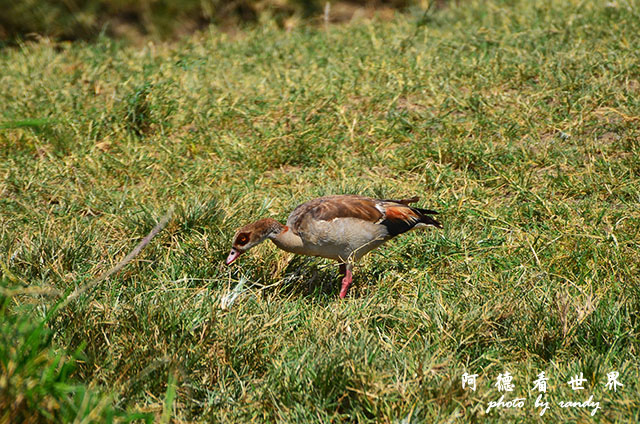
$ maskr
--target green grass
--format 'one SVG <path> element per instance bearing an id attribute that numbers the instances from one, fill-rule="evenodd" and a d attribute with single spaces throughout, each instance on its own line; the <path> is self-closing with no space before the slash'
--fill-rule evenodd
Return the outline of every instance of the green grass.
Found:
<path id="1" fill-rule="evenodd" d="M 62 421 L 102 416 L 124 421 L 143 416 L 160 421 L 266 422 L 639 422 L 640 277 L 640 20 L 637 4 L 551 1 L 469 2 L 428 14 L 320 29 L 306 28 L 285 32 L 270 25 L 231 36 L 208 31 L 176 43 L 148 45 L 135 49 L 104 39 L 92 44 L 40 43 L 0 51 L 0 263 L 2 267 L 2 336 L 41 352 L 42 358 L 14 373 L 7 363 L 32 361 L 15 350 L 0 350 L 0 407 L 17 402 L 41 376 L 42 392 L 19 411 Z M 267 215 L 282 220 L 300 202 L 334 192 L 388 197 L 421 195 L 420 205 L 440 211 L 444 229 L 405 234 L 363 259 L 347 300 L 338 299 L 337 267 L 324 260 L 296 258 L 265 243 L 230 268 L 223 265 L 235 228 Z M 126 256 L 172 205 L 176 211 L 166 228 L 123 270 L 60 309 L 55 307 L 65 294 L 90 282 Z M 513 373 L 516 390 L 506 398 L 527 397 L 524 409 L 485 412 L 489 402 L 501 397 L 493 386 L 499 372 Z M 549 377 L 551 409 L 540 419 L 532 383 L 542 370 Z M 560 400 L 585 400 L 591 395 L 602 403 L 599 413 L 558 407 Z M 248 289 L 228 311 L 219 308 L 221 300 L 245 276 Z M 617 370 L 624 387 L 615 392 L 605 391 L 606 373 Z M 460 387 L 463 372 L 480 374 L 476 393 Z M 584 392 L 573 392 L 565 382 L 581 371 L 587 380 Z M 55 380 L 75 388 L 59 392 Z M 25 327 L 46 335 L 31 337 Z"/>

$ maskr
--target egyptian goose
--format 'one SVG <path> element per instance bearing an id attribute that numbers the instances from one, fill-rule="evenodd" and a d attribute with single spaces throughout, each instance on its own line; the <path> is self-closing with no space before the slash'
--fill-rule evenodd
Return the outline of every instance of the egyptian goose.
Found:
<path id="1" fill-rule="evenodd" d="M 396 236 L 413 229 L 431 226 L 442 228 L 441 224 L 430 216 L 438 212 L 409 206 L 409 204 L 419 201 L 419 197 L 397 200 L 383 200 L 355 195 L 334 195 L 314 199 L 296 207 L 284 225 L 271 218 L 264 218 L 240 228 L 235 235 L 232 248 L 226 261 L 228 266 L 242 254 L 266 239 L 270 239 L 277 247 L 286 251 L 298 254 L 328 258 L 339 262 L 342 279 L 340 297 L 344 298 L 352 281 L 352 268 L 354 263 L 367 253 Z"/>

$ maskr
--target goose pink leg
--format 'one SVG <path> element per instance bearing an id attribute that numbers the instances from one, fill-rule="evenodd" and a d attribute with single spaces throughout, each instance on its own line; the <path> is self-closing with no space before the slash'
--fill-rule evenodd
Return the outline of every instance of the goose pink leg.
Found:
<path id="1" fill-rule="evenodd" d="M 349 266 L 342 264 L 341 263 L 340 268 L 341 273 L 343 273 L 344 277 L 342 280 L 342 282 L 340 294 L 340 298 L 345 298 L 348 290 L 352 282 L 352 273 Z"/>

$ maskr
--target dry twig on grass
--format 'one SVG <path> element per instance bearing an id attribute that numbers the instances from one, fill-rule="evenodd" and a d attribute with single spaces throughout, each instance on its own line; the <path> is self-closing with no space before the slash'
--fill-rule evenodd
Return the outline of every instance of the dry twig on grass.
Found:
<path id="1" fill-rule="evenodd" d="M 59 305 L 58 309 L 62 309 L 85 292 L 102 282 L 122 269 L 142 251 L 142 250 L 156 235 L 162 231 L 172 217 L 174 210 L 173 205 L 156 225 L 130 253 L 115 266 L 109 270 L 85 285 L 77 288 Z"/>

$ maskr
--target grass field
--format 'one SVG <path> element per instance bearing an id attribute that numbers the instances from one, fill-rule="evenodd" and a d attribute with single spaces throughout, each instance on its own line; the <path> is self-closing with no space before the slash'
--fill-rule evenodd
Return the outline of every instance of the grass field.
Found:
<path id="1" fill-rule="evenodd" d="M 640 422 L 640 287 L 640 16 L 637 2 L 528 1 L 466 2 L 422 15 L 287 32 L 268 26 L 229 35 L 209 31 L 172 43 L 133 48 L 105 39 L 90 44 L 42 42 L 0 52 L 0 422 L 135 420 L 237 422 Z M 282 221 L 299 202 L 333 192 L 387 197 L 421 195 L 420 205 L 438 210 L 445 229 L 407 233 L 363 259 L 347 299 L 339 300 L 337 267 L 325 260 L 294 257 L 265 243 L 228 268 L 223 264 L 236 227 L 269 215 Z M 122 271 L 96 284 L 91 282 L 123 259 L 172 207 L 170 223 Z M 502 395 L 494 385 L 499 374 L 509 371 L 516 387 L 504 399 L 527 398 L 523 408 L 485 410 Z M 543 370 L 548 378 L 550 408 L 540 418 L 534 381 Z M 245 277 L 245 291 L 228 311 L 220 308 L 220 300 Z M 601 409 L 559 407 L 561 401 L 585 401 L 591 394 Z M 461 388 L 464 372 L 478 374 L 477 391 Z M 623 386 L 613 393 L 603 385 L 614 370 Z M 566 382 L 582 371 L 585 390 L 573 391 Z"/>

